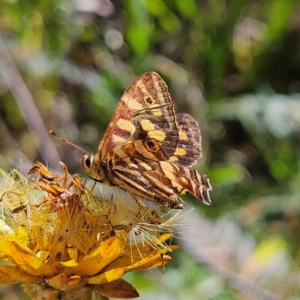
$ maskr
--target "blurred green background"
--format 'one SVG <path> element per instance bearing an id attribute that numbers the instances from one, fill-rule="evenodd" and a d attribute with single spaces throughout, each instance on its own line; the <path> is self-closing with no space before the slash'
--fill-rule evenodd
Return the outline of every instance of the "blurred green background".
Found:
<path id="1" fill-rule="evenodd" d="M 79 163 L 81 152 L 48 135 L 47 130 L 52 129 L 75 143 L 95 152 L 120 97 L 128 85 L 141 73 L 152 70 L 158 72 L 167 83 L 177 112 L 188 112 L 197 120 L 201 129 L 203 142 L 203 157 L 196 167 L 202 173 L 207 174 L 213 187 L 211 195 L 213 204 L 208 207 L 196 202 L 192 197 L 185 197 L 191 208 L 193 203 L 196 207 L 193 213 L 185 215 L 188 225 L 178 227 L 175 242 L 183 246 L 172 254 L 173 261 L 167 265 L 167 275 L 162 275 L 159 269 L 125 276 L 138 289 L 141 299 L 300 299 L 300 253 L 299 248 L 300 190 L 300 3 L 296 0 L 245 1 L 199 0 L 73 0 L 0 0 L 0 166 L 7 171 L 22 164 L 25 172 L 37 159 L 58 170 L 58 160 L 64 161 L 72 172 L 79 172 L 84 176 Z M 18 286 L 5 286 L 0 289 L 0 299 L 29 299 Z"/>

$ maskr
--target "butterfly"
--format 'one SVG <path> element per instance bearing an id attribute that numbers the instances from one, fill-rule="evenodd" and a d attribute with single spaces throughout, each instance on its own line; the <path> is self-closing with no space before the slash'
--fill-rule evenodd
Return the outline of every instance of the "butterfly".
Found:
<path id="1" fill-rule="evenodd" d="M 116 186 L 127 191 L 141 206 L 140 198 L 155 202 L 174 209 L 182 209 L 183 205 L 178 196 L 189 192 L 202 202 L 206 204 L 211 204 L 209 193 L 211 186 L 207 177 L 190 168 L 201 158 L 201 138 L 197 122 L 190 115 L 183 113 L 175 114 L 174 107 L 166 84 L 156 72 L 148 72 L 139 76 L 126 90 L 122 96 L 95 155 L 85 153 L 81 160 L 82 165 L 85 170 L 92 173 L 96 180 L 110 186 Z"/>

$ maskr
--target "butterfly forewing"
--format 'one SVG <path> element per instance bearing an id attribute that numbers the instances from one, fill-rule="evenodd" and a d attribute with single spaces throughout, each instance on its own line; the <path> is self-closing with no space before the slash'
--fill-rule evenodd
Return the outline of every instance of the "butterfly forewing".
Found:
<path id="1" fill-rule="evenodd" d="M 173 105 L 162 105 L 155 108 L 144 109 L 135 113 L 132 120 L 135 127 L 135 131 L 131 138 L 132 141 L 139 140 L 145 140 L 152 141 L 158 145 L 161 156 L 161 160 L 165 160 L 172 156 L 176 151 L 179 140 L 179 134 Z M 154 151 L 158 152 L 157 146 Z M 148 150 L 151 151 L 151 146 Z"/>
<path id="2" fill-rule="evenodd" d="M 101 161 L 106 161 L 108 151 L 112 150 L 125 143 L 132 140 L 150 138 L 154 136 L 166 147 L 166 155 L 170 156 L 175 152 L 179 137 L 175 116 L 174 108 L 165 83 L 156 72 L 149 72 L 143 74 L 136 79 L 123 94 L 121 98 L 110 123 L 99 146 L 97 155 L 99 155 Z"/>

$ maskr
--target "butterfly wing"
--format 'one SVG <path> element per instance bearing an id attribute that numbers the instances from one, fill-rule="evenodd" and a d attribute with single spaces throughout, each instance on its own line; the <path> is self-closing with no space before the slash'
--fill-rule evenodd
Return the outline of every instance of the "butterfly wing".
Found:
<path id="1" fill-rule="evenodd" d="M 205 204 L 209 205 L 211 202 L 209 192 L 212 189 L 208 179 L 205 175 L 199 174 L 196 170 L 185 168 L 177 164 L 166 161 L 159 162 L 161 171 L 166 177 L 170 179 L 172 189 L 176 195 L 186 194 L 187 193 L 191 194 L 199 200 Z"/>
<path id="2" fill-rule="evenodd" d="M 175 152 L 173 156 L 169 158 L 169 161 L 174 162 L 184 167 L 190 167 L 197 163 L 200 158 L 202 154 L 201 147 L 201 137 L 199 128 L 197 123 L 190 115 L 183 113 L 177 113 L 176 116 L 178 126 L 179 134 L 179 141 Z"/>
<path id="3" fill-rule="evenodd" d="M 189 193 L 195 196 L 197 199 L 206 204 L 210 204 L 211 202 L 209 195 L 211 188 L 209 181 L 205 175 L 200 174 L 195 170 L 191 170 L 171 162 L 167 161 L 148 161 L 148 163 L 140 162 L 134 158 L 130 158 L 130 163 L 123 160 L 118 163 L 113 170 L 115 181 L 118 186 L 128 191 L 133 195 L 155 202 L 162 204 L 171 208 L 182 208 L 182 204 L 178 201 L 178 195 Z"/>
<path id="4" fill-rule="evenodd" d="M 177 144 L 179 140 L 179 136 L 174 109 L 166 84 L 156 72 L 148 72 L 139 76 L 129 87 L 124 93 L 121 98 L 115 112 L 99 146 L 96 156 L 103 162 L 106 160 L 108 152 L 119 147 L 129 141 L 149 139 L 154 138 L 160 142 L 160 149 L 164 149 L 164 154 L 169 158 L 176 150 Z"/>

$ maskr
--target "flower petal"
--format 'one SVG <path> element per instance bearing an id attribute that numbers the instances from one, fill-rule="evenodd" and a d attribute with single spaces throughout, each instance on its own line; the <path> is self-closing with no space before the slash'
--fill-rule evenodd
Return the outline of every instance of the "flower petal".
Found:
<path id="1" fill-rule="evenodd" d="M 114 281 L 120 278 L 126 273 L 126 269 L 124 268 L 116 268 L 118 269 L 114 269 L 101 274 L 93 277 L 90 277 L 87 281 L 88 283 L 93 284 L 103 284 L 105 283 Z"/>
<path id="2" fill-rule="evenodd" d="M 30 275 L 26 273 L 21 269 L 17 266 L 0 265 L 0 283 L 3 284 L 12 284 L 20 282 L 31 282 L 40 280 L 41 278 L 36 276 Z"/>
<path id="3" fill-rule="evenodd" d="M 160 236 L 158 238 L 160 242 L 163 242 L 169 239 L 169 237 L 170 239 L 172 235 L 169 233 L 165 233 Z"/>
<path id="4" fill-rule="evenodd" d="M 36 254 L 26 247 L 21 244 L 12 241 L 8 241 L 0 240 L 0 258 L 11 262 L 18 265 L 25 271 L 29 274 L 34 275 L 53 276 L 51 275 L 55 274 L 56 269 L 52 266 L 48 264 L 44 263 L 44 260 L 36 256 Z"/>
<path id="5" fill-rule="evenodd" d="M 65 267 L 74 267 L 78 266 L 78 263 L 77 262 L 73 260 L 68 260 L 70 261 L 62 262 L 61 261 L 61 265 Z"/>
<path id="6" fill-rule="evenodd" d="M 67 251 L 71 259 L 77 262 L 78 256 L 78 250 L 75 248 L 68 248 Z"/>
<path id="7" fill-rule="evenodd" d="M 104 270 L 106 271 L 117 268 L 122 267 L 128 267 L 130 269 L 141 264 L 147 263 L 148 262 L 153 259 L 156 255 L 160 256 L 160 254 L 164 254 L 170 251 L 178 248 L 179 246 L 175 245 L 171 245 L 166 248 L 157 249 L 153 249 L 151 245 L 147 244 L 143 246 L 139 245 L 138 245 L 132 248 L 128 247 L 125 248 L 123 254 L 122 252 L 122 256 L 120 256 L 114 261 L 106 268 Z M 146 261 L 143 261 L 145 257 Z"/>
<path id="8" fill-rule="evenodd" d="M 128 267 L 127 270 L 131 272 L 132 271 L 140 271 L 157 267 L 163 265 L 164 267 L 164 264 L 172 260 L 172 259 L 170 256 L 166 255 L 161 256 L 161 254 L 156 254 L 151 257 L 147 257 L 144 259 Z"/>
<path id="9" fill-rule="evenodd" d="M 79 262 L 78 267 L 75 267 L 73 271 L 76 275 L 77 274 L 84 276 L 91 276 L 99 272 L 106 266 L 116 259 L 122 252 L 126 244 L 126 240 L 119 237 L 114 237 L 107 240 L 102 243 L 97 247 L 91 253 L 87 255 Z"/>

